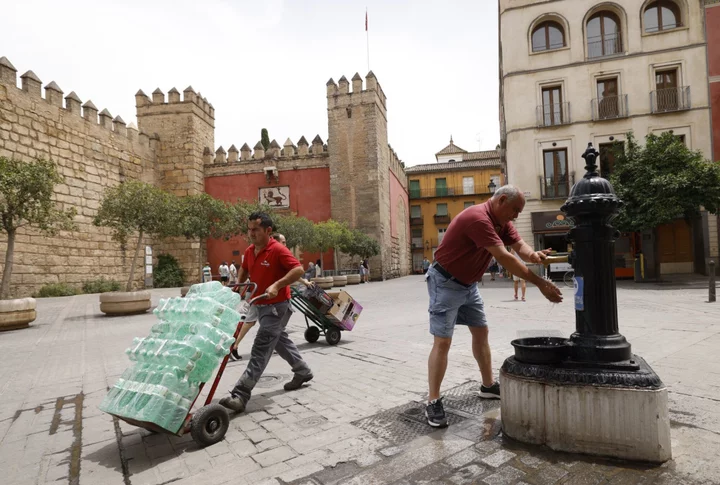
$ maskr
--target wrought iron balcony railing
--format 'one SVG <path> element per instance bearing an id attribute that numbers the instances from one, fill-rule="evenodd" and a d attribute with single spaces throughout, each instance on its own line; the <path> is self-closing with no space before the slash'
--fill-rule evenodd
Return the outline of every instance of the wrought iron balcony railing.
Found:
<path id="1" fill-rule="evenodd" d="M 557 181 L 552 178 L 546 178 L 541 175 L 539 177 L 540 190 L 541 194 L 541 199 L 545 200 L 558 199 L 566 199 L 569 195 L 570 189 L 574 183 L 574 171 L 564 177 L 560 177 Z"/>
<path id="2" fill-rule="evenodd" d="M 607 35 L 603 37 L 596 37 L 588 40 L 587 44 L 588 52 L 588 58 L 591 59 L 620 54 L 623 52 L 622 34 L 618 33 Z"/>
<path id="3" fill-rule="evenodd" d="M 598 98 L 591 100 L 592 117 L 593 121 L 623 118 L 628 116 L 628 106 L 627 95 L 620 95 L 618 96 L 606 96 L 600 99 Z"/>
<path id="4" fill-rule="evenodd" d="M 651 109 L 653 113 L 658 113 L 685 110 L 690 109 L 691 105 L 690 90 L 690 86 L 682 86 L 680 87 L 659 89 L 651 92 Z"/>
<path id="5" fill-rule="evenodd" d="M 412 199 L 446 197 L 460 196 L 465 195 L 491 195 L 490 189 L 486 187 L 482 188 L 478 187 L 435 187 L 437 188 L 423 189 L 411 189 L 409 192 L 409 198 Z"/>
<path id="6" fill-rule="evenodd" d="M 434 215 L 434 220 L 435 224 L 443 224 L 450 223 L 451 219 L 450 215 L 449 214 L 445 215 L 436 215 L 438 214 Z"/>
<path id="7" fill-rule="evenodd" d="M 423 218 L 421 217 L 411 217 L 410 220 L 410 224 L 413 225 L 423 225 Z"/>
<path id="8" fill-rule="evenodd" d="M 570 105 L 569 101 L 564 103 L 559 103 L 539 105 L 536 110 L 537 122 L 537 127 L 545 127 L 556 126 L 571 123 L 570 112 Z"/>

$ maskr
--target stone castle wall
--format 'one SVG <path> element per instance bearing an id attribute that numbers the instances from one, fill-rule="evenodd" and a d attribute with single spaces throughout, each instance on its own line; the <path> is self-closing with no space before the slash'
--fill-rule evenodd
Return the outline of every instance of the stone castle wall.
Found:
<path id="1" fill-rule="evenodd" d="M 166 94 L 158 89 L 148 96 L 140 90 L 136 95 L 138 128 L 79 98 L 73 91 L 66 96 L 54 81 L 42 88 L 41 80 L 30 70 L 21 76 L 21 88 L 17 87 L 17 71 L 7 59 L 0 57 L 0 155 L 25 160 L 45 158 L 55 161 L 66 182 L 56 187 L 55 198 L 62 208 L 76 208 L 78 230 L 47 237 L 33 229 L 21 229 L 17 237 L 11 291 L 13 296 L 28 296 L 47 283 L 63 282 L 78 287 L 85 281 L 104 276 L 124 283 L 136 241 L 129 241 L 125 249 L 110 239 L 110 230 L 91 225 L 104 191 L 124 180 L 135 179 L 156 185 L 180 196 L 198 194 L 206 191 L 206 179 L 243 173 L 256 177 L 271 167 L 286 176 L 301 169 L 329 170 L 330 214 L 380 241 L 382 253 L 371 261 L 372 278 L 381 280 L 410 273 L 407 201 L 407 178 L 401 163 L 387 141 L 386 97 L 371 71 L 364 80 L 355 74 L 351 93 L 347 79 L 328 83 L 328 145 L 318 136 L 309 144 L 304 137 L 295 144 L 288 139 L 282 147 L 274 139 L 267 152 L 261 146 L 211 150 L 214 145 L 214 107 L 190 86 L 181 93 L 174 88 Z M 197 281 L 206 256 L 202 241 L 179 239 L 152 242 L 148 237 L 143 245 L 152 245 L 155 257 L 165 251 L 177 257 L 185 271 L 187 283 Z M 144 287 L 142 256 L 136 269 L 135 287 Z M 6 240 L 0 235 L 0 254 L 6 249 Z M 267 183 L 272 186 L 274 175 L 269 173 Z"/>
<path id="2" fill-rule="evenodd" d="M 55 199 L 65 208 L 74 207 L 78 213 L 76 220 L 79 229 L 75 232 L 62 232 L 54 237 L 46 237 L 34 229 L 21 228 L 17 234 L 11 292 L 15 296 L 28 296 L 46 283 L 63 282 L 79 287 L 83 281 L 105 276 L 124 282 L 134 241 L 130 241 L 125 252 L 110 237 L 109 230 L 91 225 L 103 191 L 125 179 L 136 179 L 151 183 L 157 183 L 154 167 L 158 142 L 155 136 L 127 126 L 120 116 L 113 118 L 107 110 L 100 111 L 89 100 L 83 104 L 74 92 L 65 95 L 55 82 L 47 84 L 42 94 L 42 83 L 31 70 L 21 76 L 22 88 L 17 87 L 17 72 L 10 62 L 3 58 L 0 62 L 0 156 L 23 160 L 45 158 L 54 161 L 66 182 L 56 187 Z M 4 254 L 6 247 L 5 235 L 0 235 L 0 254 Z M 144 272 L 137 269 L 137 283 L 141 282 Z M 0 272 L 4 262 L 0 259 Z"/>

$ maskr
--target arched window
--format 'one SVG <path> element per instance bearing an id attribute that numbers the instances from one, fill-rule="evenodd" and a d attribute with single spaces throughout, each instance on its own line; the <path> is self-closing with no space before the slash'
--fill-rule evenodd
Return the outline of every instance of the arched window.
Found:
<path id="1" fill-rule="evenodd" d="M 539 52 L 561 48 L 565 46 L 565 37 L 563 27 L 558 23 L 554 21 L 545 21 L 536 26 L 532 34 L 532 52 Z"/>
<path id="2" fill-rule="evenodd" d="M 587 22 L 587 31 L 588 57 L 593 58 L 617 54 L 622 52 L 621 25 L 619 18 L 615 13 L 608 11 L 601 11 L 594 14 Z"/>
<path id="3" fill-rule="evenodd" d="M 682 26 L 681 21 L 680 10 L 677 4 L 670 0 L 659 0 L 651 3 L 647 6 L 644 12 L 644 28 L 645 32 L 650 33 L 673 29 Z"/>

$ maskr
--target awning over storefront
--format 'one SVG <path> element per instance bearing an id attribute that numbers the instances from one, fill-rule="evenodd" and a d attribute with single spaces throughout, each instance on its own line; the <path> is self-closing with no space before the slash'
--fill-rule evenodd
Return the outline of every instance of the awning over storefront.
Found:
<path id="1" fill-rule="evenodd" d="M 569 219 L 560 211 L 546 211 L 542 212 L 531 212 L 531 223 L 533 233 L 537 234 L 550 233 L 564 233 L 574 226 L 573 222 Z"/>

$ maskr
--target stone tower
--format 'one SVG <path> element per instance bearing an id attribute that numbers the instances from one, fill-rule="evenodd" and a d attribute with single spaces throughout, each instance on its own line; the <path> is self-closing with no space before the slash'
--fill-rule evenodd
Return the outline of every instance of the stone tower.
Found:
<path id="1" fill-rule="evenodd" d="M 356 73 L 352 79 L 352 92 L 349 81 L 343 76 L 337 84 L 331 79 L 327 84 L 330 179 L 332 218 L 343 221 L 377 239 L 381 246 L 381 253 L 370 262 L 371 276 L 376 279 L 384 279 L 408 274 L 409 266 L 409 239 L 406 235 L 408 222 L 400 219 L 403 215 L 396 212 L 401 211 L 407 220 L 407 200 L 403 203 L 389 199 L 397 186 L 407 186 L 406 177 L 399 161 L 392 162 L 391 150 L 388 144 L 386 98 L 374 74 L 370 71 L 365 78 L 365 89 L 360 75 Z M 391 210 L 391 205 L 403 205 Z"/>
<path id="2" fill-rule="evenodd" d="M 173 88 L 169 91 L 167 101 L 161 89 L 155 89 L 150 99 L 141 89 L 136 95 L 136 101 L 138 128 L 146 133 L 153 134 L 160 140 L 157 148 L 155 182 L 158 186 L 179 196 L 200 194 L 204 192 L 204 169 L 203 154 L 210 147 L 214 147 L 214 108 L 208 101 L 190 87 L 184 90 L 182 101 L 180 92 Z M 187 281 L 199 281 L 201 268 L 204 262 L 204 256 L 200 241 L 190 241 L 183 239 L 166 240 L 155 246 L 155 254 L 162 252 L 170 252 L 181 262 Z"/>

